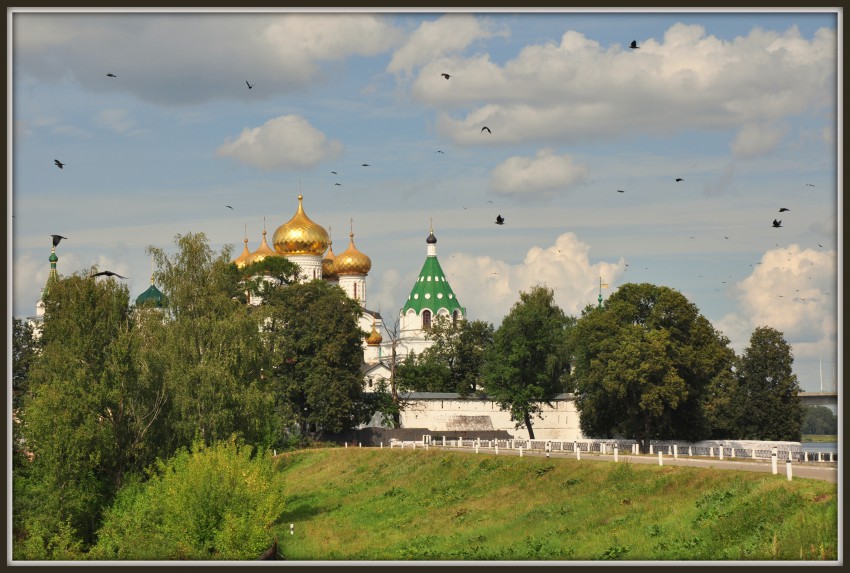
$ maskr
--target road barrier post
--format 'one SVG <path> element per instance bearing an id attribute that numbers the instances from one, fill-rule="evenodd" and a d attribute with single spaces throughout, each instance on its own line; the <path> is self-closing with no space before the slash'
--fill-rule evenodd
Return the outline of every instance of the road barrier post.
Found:
<path id="1" fill-rule="evenodd" d="M 771 456 L 772 472 L 774 474 L 778 474 L 777 461 L 778 450 L 775 446 L 772 450 Z"/>
<path id="2" fill-rule="evenodd" d="M 792 465 L 791 460 L 786 460 L 786 471 L 787 479 L 788 481 L 792 481 Z"/>
<path id="3" fill-rule="evenodd" d="M 659 466 L 663 466 L 663 453 L 661 449 L 659 448 L 658 454 L 658 458 Z"/>
<path id="4" fill-rule="evenodd" d="M 614 461 L 615 463 L 618 462 L 618 446 L 615 442 L 613 452 L 614 457 Z"/>

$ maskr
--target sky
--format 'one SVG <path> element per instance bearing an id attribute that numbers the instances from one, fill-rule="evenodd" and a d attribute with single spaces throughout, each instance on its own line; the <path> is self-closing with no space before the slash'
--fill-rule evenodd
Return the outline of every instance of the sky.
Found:
<path id="1" fill-rule="evenodd" d="M 245 236 L 252 252 L 295 214 L 300 193 L 307 216 L 329 230 L 336 255 L 347 249 L 351 231 L 357 248 L 371 258 L 366 304 L 392 326 L 425 260 L 428 231 L 433 226 L 440 263 L 468 318 L 498 325 L 523 292 L 538 284 L 554 289 L 556 303 L 572 317 L 626 283 L 650 283 L 679 290 L 742 354 L 758 325 L 779 329 L 793 350 L 795 372 L 804 391 L 833 390 L 842 373 L 840 346 L 842 197 L 839 53 L 842 13 L 833 9 L 769 11 L 417 11 L 200 10 L 174 11 L 16 9 L 7 13 L 10 105 L 8 111 L 10 315 L 31 316 L 48 275 L 52 233 L 66 236 L 56 248 L 60 275 L 107 269 L 124 276 L 132 300 L 149 287 L 153 268 L 148 245 L 175 252 L 174 236 L 203 232 L 214 250 L 240 254 Z"/>

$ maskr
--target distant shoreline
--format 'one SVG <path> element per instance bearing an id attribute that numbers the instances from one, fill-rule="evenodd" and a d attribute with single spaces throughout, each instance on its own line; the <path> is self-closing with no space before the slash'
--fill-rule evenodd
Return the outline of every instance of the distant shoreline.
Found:
<path id="1" fill-rule="evenodd" d="M 823 435 L 803 434 L 801 438 L 801 443 L 814 443 L 833 442 L 837 442 L 837 435 Z"/>

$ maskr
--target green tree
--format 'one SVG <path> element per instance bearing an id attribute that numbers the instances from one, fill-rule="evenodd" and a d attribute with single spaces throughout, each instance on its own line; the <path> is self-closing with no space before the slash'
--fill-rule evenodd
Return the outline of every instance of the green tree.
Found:
<path id="1" fill-rule="evenodd" d="M 727 342 L 684 296 L 671 288 L 631 283 L 623 285 L 609 297 L 605 308 L 588 307 L 578 321 L 574 334 L 575 367 L 573 381 L 582 431 L 589 436 L 623 436 L 640 440 L 644 451 L 648 451 L 649 440 L 655 438 L 694 440 L 708 437 L 712 431 L 711 423 L 723 420 L 724 402 L 735 357 Z"/>
<path id="2" fill-rule="evenodd" d="M 86 557 L 101 560 L 254 560 L 272 543 L 274 529 L 284 509 L 285 495 L 284 480 L 269 452 L 255 452 L 253 448 L 235 439 L 213 443 L 209 448 L 198 442 L 190 450 L 182 449 L 166 461 L 157 461 L 144 480 L 138 479 L 127 484 L 119 493 L 114 504 L 106 511 L 103 524 L 98 533 L 98 542 Z"/>
<path id="3" fill-rule="evenodd" d="M 433 341 L 432 345 L 424 350 L 418 357 L 408 356 L 401 367 L 406 387 L 419 391 L 442 392 L 454 392 L 466 397 L 478 389 L 486 352 L 493 342 L 494 330 L 492 325 L 483 321 L 461 321 L 455 325 L 448 317 L 438 316 L 432 323 L 431 328 L 426 333 L 426 338 Z"/>
<path id="4" fill-rule="evenodd" d="M 803 406 L 804 417 L 801 429 L 801 434 L 820 435 L 837 435 L 837 416 L 829 407 L 820 405 L 814 406 Z"/>
<path id="5" fill-rule="evenodd" d="M 21 435 L 33 461 L 18 460 L 14 470 L 15 490 L 14 509 L 20 543 L 15 550 L 28 552 L 28 558 L 58 558 L 76 545 L 83 547 L 91 542 L 103 506 L 115 492 L 133 454 L 134 446 L 128 426 L 133 422 L 120 416 L 124 405 L 133 400 L 125 389 L 134 385 L 132 356 L 127 353 L 134 331 L 128 309 L 128 289 L 115 280 L 89 278 L 90 270 L 80 274 L 53 281 L 46 296 L 41 352 L 33 362 L 29 375 L 29 392 L 20 411 Z"/>
<path id="6" fill-rule="evenodd" d="M 796 375 L 792 372 L 793 354 L 782 333 L 771 327 L 761 325 L 752 332 L 749 345 L 742 355 L 738 372 L 739 398 L 743 406 L 739 426 L 741 437 L 746 439 L 800 441 L 803 412 L 798 394 L 800 390 Z"/>
<path id="7" fill-rule="evenodd" d="M 360 329 L 357 322 L 362 310 L 358 302 L 348 297 L 342 289 L 320 280 L 278 287 L 268 292 L 261 309 L 266 352 L 271 366 L 269 377 L 273 381 L 275 394 L 280 398 L 279 406 L 281 414 L 295 425 L 303 437 L 309 430 L 336 433 L 347 430 L 369 419 L 363 409 L 362 346 L 366 333 Z"/>
<path id="8" fill-rule="evenodd" d="M 145 323 L 146 349 L 143 355 L 145 372 L 162 380 L 166 393 L 165 417 L 168 430 L 166 452 L 172 452 L 199 439 L 209 444 L 235 433 L 253 444 L 271 447 L 281 436 L 280 417 L 276 415 L 275 398 L 263 373 L 268 364 L 260 331 L 262 317 L 245 301 L 243 278 L 237 266 L 231 263 L 229 245 L 217 253 L 211 250 L 205 234 L 175 235 L 176 254 L 170 255 L 160 248 L 148 247 L 159 268 L 155 274 L 169 303 L 167 321 L 150 319 Z"/>
<path id="9" fill-rule="evenodd" d="M 520 299 L 504 318 L 500 327 L 495 331 L 492 345 L 488 348 L 482 374 L 485 390 L 500 406 L 501 410 L 509 410 L 517 428 L 525 425 L 530 437 L 534 438 L 532 417 L 540 412 L 542 403 L 551 404 L 552 399 L 566 391 L 566 384 L 569 372 L 569 331 L 575 321 L 554 303 L 554 293 L 552 289 L 539 285 L 520 293 Z"/>
<path id="10" fill-rule="evenodd" d="M 21 407 L 23 398 L 28 388 L 27 382 L 31 365 L 38 353 L 39 346 L 38 341 L 33 335 L 33 328 L 28 321 L 15 318 L 13 322 L 12 345 L 12 406 L 14 411 Z"/>

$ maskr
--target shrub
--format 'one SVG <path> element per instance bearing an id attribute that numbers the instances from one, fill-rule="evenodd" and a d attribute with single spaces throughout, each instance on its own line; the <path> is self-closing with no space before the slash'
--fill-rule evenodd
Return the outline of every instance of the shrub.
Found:
<path id="1" fill-rule="evenodd" d="M 182 450 L 165 462 L 159 460 L 150 471 L 146 481 L 139 479 L 131 480 L 120 490 L 112 507 L 107 511 L 95 545 L 89 555 L 92 559 L 113 560 L 254 560 L 271 544 L 273 536 L 271 532 L 284 508 L 283 477 L 276 469 L 270 453 L 253 455 L 253 449 L 232 439 L 205 447 L 197 443 L 190 451 Z"/>

